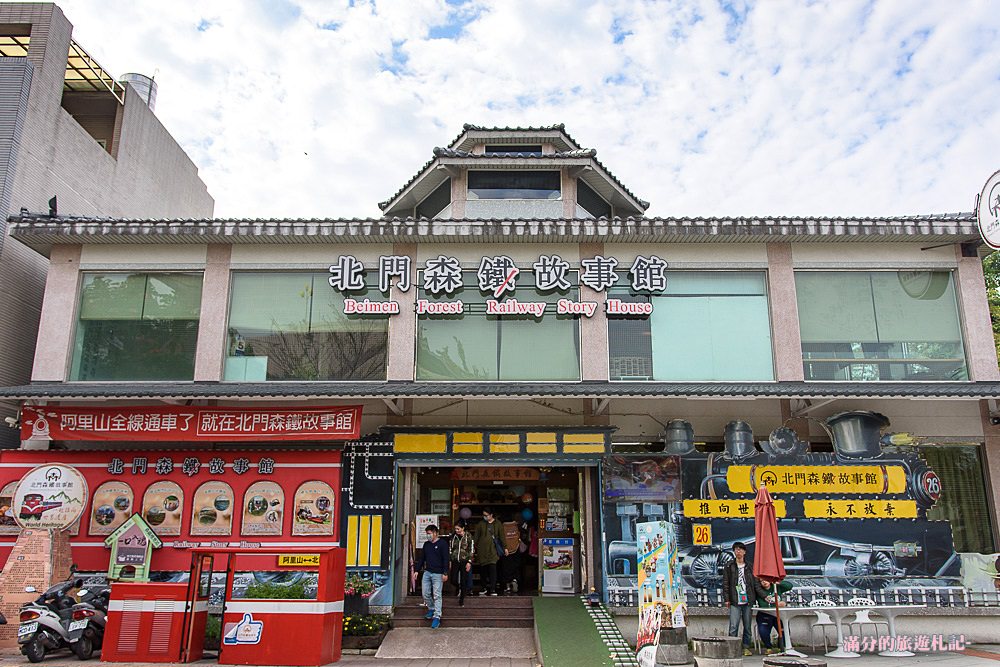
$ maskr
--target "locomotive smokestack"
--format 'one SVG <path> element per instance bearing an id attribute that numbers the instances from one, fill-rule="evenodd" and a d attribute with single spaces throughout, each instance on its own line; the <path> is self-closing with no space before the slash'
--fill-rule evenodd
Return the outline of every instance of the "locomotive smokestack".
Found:
<path id="1" fill-rule="evenodd" d="M 867 411 L 848 411 L 831 416 L 825 421 L 833 433 L 833 445 L 836 455 L 841 458 L 858 459 L 872 459 L 880 457 L 882 453 L 880 439 L 882 430 L 890 424 L 889 420 L 883 414 Z"/>

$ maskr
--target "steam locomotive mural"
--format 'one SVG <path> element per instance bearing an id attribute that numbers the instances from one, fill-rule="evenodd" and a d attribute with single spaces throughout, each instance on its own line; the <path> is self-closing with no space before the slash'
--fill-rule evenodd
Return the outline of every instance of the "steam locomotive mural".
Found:
<path id="1" fill-rule="evenodd" d="M 604 467 L 607 594 L 610 605 L 634 605 L 636 575 L 634 529 L 636 522 L 665 519 L 677 526 L 683 575 L 691 604 L 717 604 L 722 568 L 731 556 L 733 542 L 746 542 L 752 558 L 754 547 L 753 499 L 760 485 L 766 485 L 775 497 L 785 566 L 790 581 L 798 587 L 884 591 L 897 587 L 920 588 L 958 584 L 960 561 L 954 550 L 950 524 L 927 519 L 927 512 L 941 496 L 941 481 L 914 449 L 893 445 L 893 436 L 881 436 L 889 421 L 877 413 L 854 411 L 831 416 L 826 422 L 833 441 L 833 453 L 815 453 L 788 428 L 778 428 L 756 447 L 749 424 L 735 420 L 726 426 L 724 452 L 706 454 L 695 450 L 691 425 L 679 419 L 668 423 L 664 457 L 612 457 Z M 673 487 L 662 479 L 655 482 L 657 488 L 674 492 L 622 503 L 627 485 L 645 489 L 653 462 L 659 470 L 678 475 Z"/>

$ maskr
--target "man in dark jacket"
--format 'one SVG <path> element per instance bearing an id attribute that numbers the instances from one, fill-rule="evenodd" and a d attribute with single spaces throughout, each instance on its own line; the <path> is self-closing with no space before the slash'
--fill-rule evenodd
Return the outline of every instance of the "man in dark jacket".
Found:
<path id="1" fill-rule="evenodd" d="M 444 540 L 439 538 L 439 528 L 435 525 L 427 525 L 426 531 L 428 539 L 424 544 L 416 564 L 417 571 L 423 568 L 422 591 L 424 601 L 428 608 L 426 618 L 432 621 L 431 627 L 435 629 L 440 626 L 443 600 L 442 596 L 443 582 L 447 581 L 449 568 L 449 552 L 448 543 Z"/>
<path id="2" fill-rule="evenodd" d="M 742 640 L 745 656 L 751 655 L 750 647 L 751 643 L 751 610 L 756 601 L 751 561 L 746 560 L 746 546 L 741 542 L 734 542 L 733 547 L 733 553 L 734 559 L 725 566 L 723 573 L 723 598 L 729 613 L 729 636 L 737 638 L 740 625 L 742 621 Z"/>

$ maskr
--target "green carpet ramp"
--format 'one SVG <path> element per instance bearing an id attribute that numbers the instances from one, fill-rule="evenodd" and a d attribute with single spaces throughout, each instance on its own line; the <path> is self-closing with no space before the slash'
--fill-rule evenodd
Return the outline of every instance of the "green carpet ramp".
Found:
<path id="1" fill-rule="evenodd" d="M 589 607 L 581 596 L 567 597 L 538 597 L 534 599 L 535 626 L 541 658 L 545 667 L 637 667 L 637 663 L 632 649 L 623 638 L 616 624 L 604 607 Z"/>

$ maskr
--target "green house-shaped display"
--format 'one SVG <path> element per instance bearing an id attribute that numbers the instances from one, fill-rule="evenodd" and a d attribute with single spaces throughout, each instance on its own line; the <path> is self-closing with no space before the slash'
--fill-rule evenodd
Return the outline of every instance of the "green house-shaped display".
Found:
<path id="1" fill-rule="evenodd" d="M 162 542 L 140 514 L 134 514 L 105 539 L 105 544 L 112 549 L 107 577 L 109 581 L 149 581 L 149 568 L 152 549 L 162 547 Z"/>

